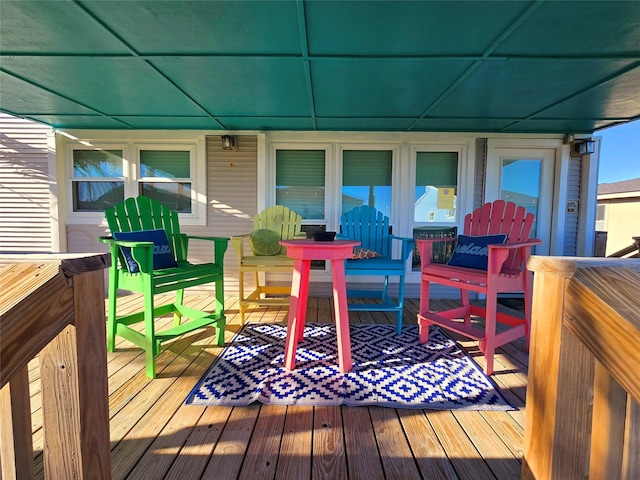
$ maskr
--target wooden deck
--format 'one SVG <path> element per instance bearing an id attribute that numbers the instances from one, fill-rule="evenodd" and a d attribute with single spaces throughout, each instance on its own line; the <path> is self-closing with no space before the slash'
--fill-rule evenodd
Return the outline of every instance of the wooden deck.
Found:
<path id="1" fill-rule="evenodd" d="M 212 330 L 207 329 L 176 340 L 165 348 L 157 360 L 158 379 L 145 378 L 143 352 L 121 339 L 117 351 L 108 355 L 110 426 L 112 472 L 114 479 L 274 479 L 456 479 L 520 479 L 524 425 L 524 405 L 527 383 L 527 357 L 522 340 L 498 349 L 493 378 L 505 396 L 518 410 L 507 412 L 469 412 L 393 409 L 377 407 L 320 407 L 251 405 L 247 407 L 206 407 L 184 406 L 184 399 L 223 349 L 215 346 Z M 43 478 L 40 382 L 38 362 L 33 361 L 30 370 L 33 432 L 36 478 Z M 331 321 L 331 298 L 311 298 L 307 315 L 307 321 Z M 253 309 L 246 320 L 255 322 L 286 322 L 287 308 Z M 227 301 L 227 343 L 241 327 L 236 300 Z M 367 312 L 350 312 L 350 322 L 394 323 L 387 315 Z M 405 301 L 404 323 L 414 323 L 418 306 L 416 299 Z M 484 362 L 475 342 L 461 341 L 462 345 L 481 366 Z M 212 303 L 209 297 L 188 297 L 189 305 L 205 309 Z M 121 302 L 123 313 L 140 303 L 139 297 L 131 295 Z M 432 308 L 439 311 L 452 302 L 432 302 Z"/>

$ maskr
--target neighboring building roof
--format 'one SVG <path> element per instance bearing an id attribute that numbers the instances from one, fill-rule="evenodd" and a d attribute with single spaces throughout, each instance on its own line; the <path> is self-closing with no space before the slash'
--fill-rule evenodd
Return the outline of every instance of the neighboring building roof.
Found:
<path id="1" fill-rule="evenodd" d="M 597 195 L 605 195 L 622 193 L 631 192 L 640 192 L 640 177 L 638 178 L 610 183 L 598 184 Z"/>

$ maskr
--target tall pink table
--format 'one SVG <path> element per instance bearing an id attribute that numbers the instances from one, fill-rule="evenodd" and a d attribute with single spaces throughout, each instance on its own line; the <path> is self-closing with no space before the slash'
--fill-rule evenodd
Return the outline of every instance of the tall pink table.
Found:
<path id="1" fill-rule="evenodd" d="M 352 257 L 353 248 L 360 245 L 360 241 L 340 240 L 321 242 L 310 239 L 284 240 L 279 243 L 287 248 L 287 255 L 295 259 L 289 310 L 287 334 L 285 349 L 285 368 L 291 370 L 295 368 L 297 344 L 303 339 L 308 293 L 311 260 L 330 260 L 333 280 L 333 294 L 339 367 L 341 372 L 348 372 L 352 366 L 347 304 L 344 260 Z"/>

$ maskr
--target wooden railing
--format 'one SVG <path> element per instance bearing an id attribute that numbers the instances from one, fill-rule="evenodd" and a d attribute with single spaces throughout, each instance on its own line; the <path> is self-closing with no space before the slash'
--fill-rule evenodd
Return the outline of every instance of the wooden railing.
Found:
<path id="1" fill-rule="evenodd" d="M 41 384 L 44 446 L 43 451 L 45 478 L 111 479 L 107 376 L 103 270 L 111 263 L 108 254 L 86 255 L 53 255 L 14 255 L 0 256 L 0 408 L 0 449 L 1 479 L 31 479 L 34 474 L 34 466 L 29 389 L 28 363 L 39 354 Z"/>
<path id="2" fill-rule="evenodd" d="M 608 257 L 619 258 L 623 257 L 632 258 L 640 258 L 640 236 L 634 236 L 632 244 L 618 251 L 608 255 Z"/>
<path id="3" fill-rule="evenodd" d="M 526 406 L 526 418 L 522 478 L 549 479 L 640 479 L 640 267 L 640 260 L 625 259 L 552 257 L 532 256 L 528 265 L 534 272 L 534 295 Z"/>

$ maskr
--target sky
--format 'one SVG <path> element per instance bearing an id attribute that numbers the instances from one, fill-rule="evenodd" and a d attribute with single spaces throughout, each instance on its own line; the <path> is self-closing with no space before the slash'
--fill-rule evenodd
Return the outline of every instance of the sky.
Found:
<path id="1" fill-rule="evenodd" d="M 596 132 L 593 135 L 602 137 L 599 167 L 598 183 L 611 183 L 636 178 L 640 178 L 640 119 L 636 121 Z"/>

